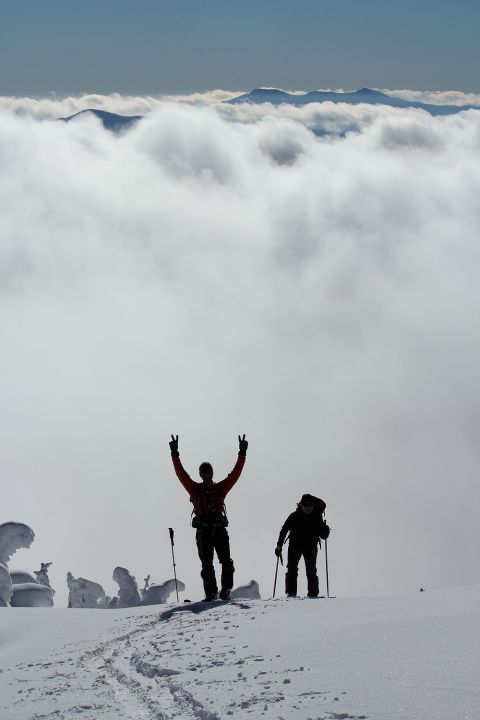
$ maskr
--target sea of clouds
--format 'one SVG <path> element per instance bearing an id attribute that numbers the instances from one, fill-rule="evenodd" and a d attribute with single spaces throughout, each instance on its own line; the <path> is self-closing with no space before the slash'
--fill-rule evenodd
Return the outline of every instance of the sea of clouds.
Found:
<path id="1" fill-rule="evenodd" d="M 220 112 L 225 112 L 225 108 L 221 108 L 220 104 L 242 94 L 246 91 L 227 91 L 218 89 L 206 92 L 199 92 L 188 95 L 131 96 L 114 93 L 107 95 L 92 93 L 84 93 L 79 95 L 61 96 L 53 93 L 47 97 L 0 96 L 0 108 L 9 110 L 19 115 L 25 115 L 41 119 L 55 119 L 59 117 L 68 117 L 84 110 L 93 108 L 124 115 L 146 115 L 168 103 L 178 103 L 196 106 L 216 105 Z M 457 91 L 417 91 L 405 89 L 392 91 L 388 89 L 379 89 L 386 94 L 399 97 L 405 100 L 414 101 L 437 105 L 480 105 L 480 94 Z M 291 109 L 282 106 L 281 110 L 269 107 L 269 113 L 290 114 Z M 323 108 L 317 105 L 316 109 L 323 113 L 327 104 L 323 104 Z M 306 91 L 286 90 L 294 94 L 302 94 Z M 321 90 L 342 92 L 342 90 L 327 88 Z M 265 115 L 265 109 L 260 106 L 258 110 Z M 342 112 L 348 112 L 348 108 L 342 106 Z"/>
<path id="2" fill-rule="evenodd" d="M 190 102 L 111 96 L 93 104 L 92 95 L 66 99 L 2 99 L 0 106 L 0 419 L 3 522 L 16 519 L 35 527 L 37 539 L 25 569 L 49 561 L 53 587 L 64 584 L 66 569 L 107 586 L 113 564 L 122 564 L 139 578 L 158 566 L 158 578 L 166 577 L 171 559 L 167 527 L 176 529 L 177 563 L 189 595 L 201 594 L 187 495 L 172 473 L 167 443 L 171 433 L 179 434 L 182 459 L 194 478 L 200 461 L 211 460 L 218 480 L 234 466 L 238 432 L 251 441 L 245 473 L 227 499 L 237 584 L 258 577 L 262 594 L 270 594 L 277 531 L 304 491 L 317 494 L 327 501 L 331 583 L 338 594 L 385 593 L 478 582 L 480 429 L 479 336 L 480 296 L 480 111 L 435 118 L 422 111 L 363 105 L 233 106 L 217 103 L 233 94 L 217 92 L 215 102 L 198 97 Z M 112 135 L 90 114 L 66 124 L 52 120 L 91 107 L 147 117 L 123 134 Z"/>

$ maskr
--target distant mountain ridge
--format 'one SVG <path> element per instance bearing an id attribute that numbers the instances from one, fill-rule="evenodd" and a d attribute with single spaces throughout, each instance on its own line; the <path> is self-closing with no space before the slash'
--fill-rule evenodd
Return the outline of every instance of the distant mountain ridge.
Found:
<path id="1" fill-rule="evenodd" d="M 139 115 L 131 116 L 125 116 L 102 110 L 96 109 L 85 109 L 71 116 L 58 119 L 67 123 L 88 113 L 91 113 L 98 118 L 106 129 L 114 132 L 118 132 L 127 129 L 143 117 Z"/>
<path id="2" fill-rule="evenodd" d="M 350 92 L 322 91 L 312 91 L 299 95 L 273 88 L 256 88 L 250 92 L 225 101 L 230 104 L 237 104 L 246 103 L 255 104 L 270 103 L 276 105 L 285 103 L 298 106 L 313 103 L 331 102 L 338 103 L 357 104 L 364 103 L 376 105 L 384 105 L 401 108 L 415 108 L 424 110 L 433 115 L 448 115 L 471 109 L 479 110 L 480 106 L 470 105 L 435 105 L 413 100 L 407 100 L 365 87 L 356 91 Z"/>

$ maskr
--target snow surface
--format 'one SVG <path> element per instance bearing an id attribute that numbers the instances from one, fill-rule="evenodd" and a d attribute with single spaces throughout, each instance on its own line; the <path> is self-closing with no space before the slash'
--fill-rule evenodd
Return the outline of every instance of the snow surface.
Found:
<path id="1" fill-rule="evenodd" d="M 0 717 L 10 720 L 64 720 L 75 717 L 81 720 L 128 720 L 244 717 L 291 720 L 477 720 L 480 716 L 479 668 L 480 586 L 385 598 L 240 600 L 229 603 L 197 603 L 128 609 L 102 613 L 87 610 L 7 608 L 0 613 Z"/>

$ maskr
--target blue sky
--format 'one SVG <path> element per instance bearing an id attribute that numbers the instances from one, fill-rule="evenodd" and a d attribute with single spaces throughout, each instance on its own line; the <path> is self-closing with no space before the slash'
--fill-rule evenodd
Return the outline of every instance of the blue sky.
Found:
<path id="1" fill-rule="evenodd" d="M 0 95 L 44 95 L 48 93 L 114 92 L 138 94 L 181 93 L 214 89 L 250 89 L 264 84 L 288 89 L 382 87 L 394 88 L 479 90 L 478 69 L 480 65 L 480 3 L 476 0 L 395 0 L 142 0 L 16 0 L 12 2 L 0 1 Z"/>

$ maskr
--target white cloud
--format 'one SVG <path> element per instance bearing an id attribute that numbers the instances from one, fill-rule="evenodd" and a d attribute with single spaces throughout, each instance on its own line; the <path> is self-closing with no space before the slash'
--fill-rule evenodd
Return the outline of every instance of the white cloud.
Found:
<path id="1" fill-rule="evenodd" d="M 52 559 L 52 586 L 64 584 L 65 570 L 100 581 L 110 595 L 109 576 L 119 563 L 138 577 L 164 578 L 170 564 L 167 527 L 175 527 L 178 570 L 190 595 L 200 591 L 188 499 L 172 473 L 167 444 L 171 432 L 179 433 L 183 461 L 194 476 L 200 460 L 211 460 L 219 477 L 234 464 L 237 434 L 246 432 L 251 442 L 245 475 L 227 499 L 238 584 L 258 576 L 263 593 L 269 592 L 277 530 L 304 491 L 325 497 L 333 531 L 329 546 L 332 582 L 337 593 L 385 592 L 476 581 L 480 400 L 478 376 L 480 290 L 479 275 L 480 112 L 435 119 L 423 112 L 359 107 L 266 108 L 198 107 L 164 102 L 131 131 L 117 138 L 90 116 L 66 126 L 0 112 L 0 258 L 0 327 L 3 351 L 0 360 L 0 430 L 2 437 L 3 512 L 34 527 L 37 539 L 23 564 L 27 568 Z M 355 124 L 358 132 L 318 139 L 307 127 L 329 121 L 336 130 Z"/>
<path id="2" fill-rule="evenodd" d="M 422 102 L 430 104 L 441 105 L 480 105 L 480 94 L 476 93 L 467 93 L 455 90 L 443 91 L 424 91 L 404 89 L 391 91 L 393 90 L 383 89 L 382 92 L 409 100 Z"/>

